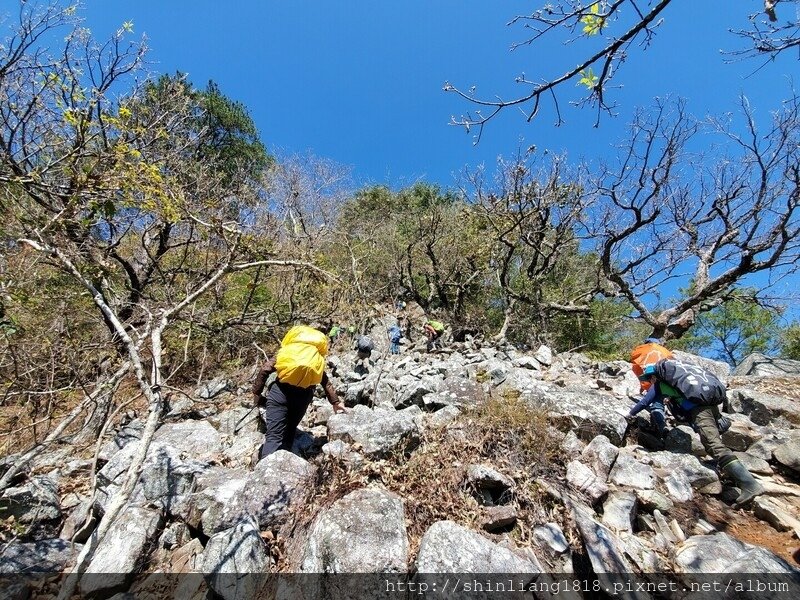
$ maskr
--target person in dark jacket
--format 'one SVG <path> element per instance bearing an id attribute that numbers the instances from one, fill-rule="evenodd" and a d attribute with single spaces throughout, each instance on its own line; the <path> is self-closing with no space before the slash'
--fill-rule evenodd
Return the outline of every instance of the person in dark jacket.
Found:
<path id="1" fill-rule="evenodd" d="M 291 451 L 292 446 L 297 432 L 297 428 L 313 398 L 314 386 L 303 388 L 280 382 L 275 371 L 275 359 L 269 359 L 264 364 L 253 383 L 252 390 L 253 396 L 265 429 L 265 439 L 258 458 L 262 459 L 280 449 Z M 327 398 L 336 413 L 345 412 L 345 406 L 338 398 L 335 389 L 326 372 L 323 372 L 321 383 Z M 266 398 L 261 394 L 270 379 Z"/>
<path id="2" fill-rule="evenodd" d="M 691 423 L 699 434 L 705 450 L 716 462 L 721 471 L 735 481 L 741 492 L 733 505 L 737 506 L 744 504 L 765 491 L 743 464 L 722 441 L 717 423 L 721 416 L 717 405 L 699 404 L 684 396 L 669 381 L 661 380 L 657 374 L 657 365 L 649 365 L 644 369 L 642 377 L 652 384 L 653 398 L 668 399 L 672 411 L 685 413 Z M 627 417 L 629 420 L 633 419 L 640 404 L 645 404 L 646 395 L 631 411 Z M 662 364 L 663 360 L 656 364 Z"/>

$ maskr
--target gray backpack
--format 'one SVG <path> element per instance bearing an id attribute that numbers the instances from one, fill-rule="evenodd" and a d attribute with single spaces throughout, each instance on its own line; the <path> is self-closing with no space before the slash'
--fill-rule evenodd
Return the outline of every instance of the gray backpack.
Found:
<path id="1" fill-rule="evenodd" d="M 686 363 L 673 359 L 661 359 L 655 366 L 656 374 L 659 379 L 676 389 L 684 398 L 698 405 L 713 405 L 722 404 L 726 397 L 726 387 L 714 374 L 696 365 Z"/>

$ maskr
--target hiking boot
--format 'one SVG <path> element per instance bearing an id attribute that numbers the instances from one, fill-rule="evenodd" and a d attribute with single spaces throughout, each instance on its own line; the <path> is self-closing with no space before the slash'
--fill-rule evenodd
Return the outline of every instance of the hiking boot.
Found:
<path id="1" fill-rule="evenodd" d="M 741 491 L 733 506 L 738 507 L 748 502 L 757 496 L 762 494 L 766 491 L 761 484 L 757 482 L 750 472 L 747 469 L 738 459 L 734 458 L 722 466 L 722 469 L 725 474 L 735 481 L 737 486 Z"/>

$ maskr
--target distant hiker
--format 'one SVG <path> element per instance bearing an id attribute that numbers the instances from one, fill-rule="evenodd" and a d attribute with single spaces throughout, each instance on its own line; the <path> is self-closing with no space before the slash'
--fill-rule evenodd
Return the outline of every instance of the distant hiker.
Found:
<path id="1" fill-rule="evenodd" d="M 332 348 L 336 343 L 342 332 L 342 328 L 337 325 L 333 325 L 333 326 L 329 328 L 328 337 L 330 341 L 330 347 Z"/>
<path id="2" fill-rule="evenodd" d="M 399 345 L 402 338 L 402 330 L 400 326 L 399 321 L 395 321 L 388 329 L 388 338 L 390 342 L 390 352 L 394 355 L 399 354 L 400 350 Z"/>
<path id="3" fill-rule="evenodd" d="M 333 385 L 324 370 L 329 338 L 323 333 L 308 326 L 295 326 L 287 332 L 274 359 L 266 361 L 253 383 L 252 392 L 265 428 L 265 439 L 260 452 L 260 460 L 280 449 L 291 451 L 297 428 L 312 400 L 315 386 L 320 383 L 335 412 L 345 412 L 345 406 L 338 398 Z M 266 384 L 267 388 L 267 397 L 261 396 Z"/>
<path id="4" fill-rule="evenodd" d="M 735 481 L 741 492 L 733 506 L 742 505 L 756 496 L 764 493 L 764 488 L 757 482 L 746 468 L 721 440 L 718 422 L 722 417 L 717 406 L 725 401 L 726 387 L 712 373 L 698 366 L 684 363 L 674 359 L 662 359 L 655 364 L 646 366 L 641 377 L 652 383 L 655 395 L 669 400 L 671 408 L 684 412 L 699 434 L 706 452 L 714 459 L 722 472 Z"/>
<path id="5" fill-rule="evenodd" d="M 644 409 L 649 410 L 652 430 L 659 440 L 663 440 L 665 435 L 666 419 L 663 397 L 655 392 L 655 386 L 651 386 L 647 378 L 642 377 L 645 368 L 649 365 L 653 365 L 662 359 L 673 358 L 672 352 L 663 346 L 659 338 L 649 337 L 641 344 L 634 348 L 631 354 L 631 361 L 634 374 L 640 379 L 640 392 L 646 394 L 630 411 L 629 416 L 634 416 Z"/>
<path id="6" fill-rule="evenodd" d="M 404 300 L 397 300 L 395 304 L 395 308 L 400 311 L 401 311 L 406 308 L 407 304 Z"/>
<path id="7" fill-rule="evenodd" d="M 445 330 L 445 326 L 442 322 L 434 320 L 428 320 L 423 327 L 427 338 L 427 351 L 430 352 L 437 346 L 436 342 L 440 339 Z"/>

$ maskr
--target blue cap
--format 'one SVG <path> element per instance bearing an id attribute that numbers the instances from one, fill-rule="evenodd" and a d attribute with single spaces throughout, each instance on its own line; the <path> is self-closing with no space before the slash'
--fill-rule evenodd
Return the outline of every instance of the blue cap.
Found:
<path id="1" fill-rule="evenodd" d="M 640 381 L 641 380 L 649 378 L 651 376 L 656 374 L 656 369 L 654 364 L 651 364 L 644 367 L 642 375 L 639 376 Z"/>
<path id="2" fill-rule="evenodd" d="M 645 343 L 651 343 L 660 344 L 662 343 L 660 338 L 654 337 L 649 337 L 645 339 Z"/>

